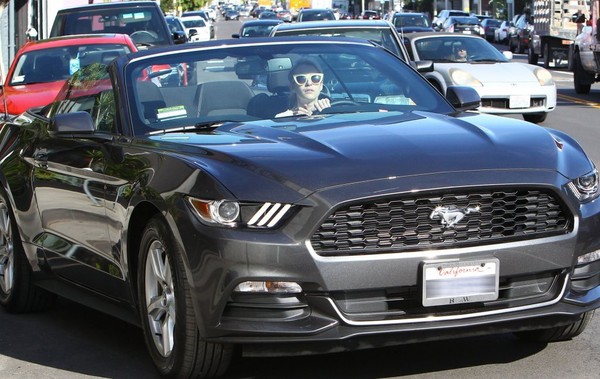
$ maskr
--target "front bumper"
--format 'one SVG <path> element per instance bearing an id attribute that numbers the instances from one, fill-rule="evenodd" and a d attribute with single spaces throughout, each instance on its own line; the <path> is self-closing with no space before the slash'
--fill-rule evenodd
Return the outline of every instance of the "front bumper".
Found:
<path id="1" fill-rule="evenodd" d="M 489 244 L 473 244 L 456 247 L 375 253 L 323 254 L 314 250 L 310 240 L 318 225 L 340 204 L 349 201 L 348 192 L 339 188 L 324 191 L 305 202 L 314 206 L 302 206 L 281 229 L 257 231 L 206 227 L 188 213 L 189 230 L 180 230 L 181 235 L 196 237 L 182 239 L 188 258 L 197 317 L 201 333 L 210 342 L 242 344 L 264 354 L 319 353 L 457 337 L 545 328 L 573 323 L 584 313 L 600 307 L 600 260 L 576 267 L 578 256 L 600 249 L 597 231 L 600 226 L 600 202 L 596 201 L 581 205 L 568 195 L 563 178 L 551 172 L 524 172 L 518 176 L 487 173 L 475 177 L 451 175 L 458 187 L 483 185 L 493 178 L 498 186 L 536 183 L 555 190 L 574 217 L 566 233 L 536 238 Z M 424 306 L 422 301 L 423 263 L 427 261 L 465 261 L 496 258 L 499 263 L 499 294 L 497 299 L 456 305 Z M 298 283 L 303 290 L 298 293 L 241 293 L 235 287 L 246 281 L 277 281 Z M 418 183 L 422 186 L 425 178 L 389 180 L 389 189 L 378 188 L 381 193 L 406 193 Z M 354 199 L 366 198 L 377 192 L 368 182 L 353 186 L 351 193 Z M 441 174 L 431 178 L 433 182 L 448 182 Z"/>

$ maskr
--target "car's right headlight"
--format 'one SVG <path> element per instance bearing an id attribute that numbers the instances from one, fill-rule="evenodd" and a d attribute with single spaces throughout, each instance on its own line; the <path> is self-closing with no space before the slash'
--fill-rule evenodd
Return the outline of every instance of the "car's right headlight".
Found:
<path id="1" fill-rule="evenodd" d="M 217 226 L 234 227 L 243 227 L 268 229 L 277 227 L 292 207 L 292 204 L 287 204 L 271 202 L 259 203 L 240 203 L 234 200 L 208 200 L 188 197 L 188 201 L 192 206 L 196 213 L 204 223 Z"/>
<path id="2" fill-rule="evenodd" d="M 534 74 L 536 77 L 541 86 L 547 86 L 554 85 L 554 82 L 551 73 L 547 70 L 543 68 L 539 67 L 534 70 Z"/>
<path id="3" fill-rule="evenodd" d="M 599 179 L 598 172 L 595 167 L 591 172 L 576 178 L 571 181 L 568 186 L 573 194 L 582 202 L 588 202 L 595 199 L 600 195 L 599 186 Z"/>

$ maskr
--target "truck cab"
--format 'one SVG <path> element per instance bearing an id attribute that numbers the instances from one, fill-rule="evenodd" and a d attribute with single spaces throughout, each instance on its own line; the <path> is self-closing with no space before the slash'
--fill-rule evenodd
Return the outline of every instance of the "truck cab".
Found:
<path id="1" fill-rule="evenodd" d="M 583 27 L 582 31 L 575 39 L 574 43 L 571 47 L 569 53 L 572 58 L 569 67 L 574 75 L 574 88 L 577 93 L 582 94 L 586 94 L 590 92 L 592 84 L 600 81 L 600 36 L 597 29 L 600 15 L 600 0 L 593 0 L 591 3 L 590 13 L 591 17 L 587 24 Z"/>

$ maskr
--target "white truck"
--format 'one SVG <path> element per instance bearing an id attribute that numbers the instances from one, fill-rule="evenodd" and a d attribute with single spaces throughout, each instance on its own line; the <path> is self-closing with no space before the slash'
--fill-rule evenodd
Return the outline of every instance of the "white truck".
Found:
<path id="1" fill-rule="evenodd" d="M 600 0 L 592 0 L 589 16 L 590 16 L 589 25 L 584 26 L 582 32 L 576 37 L 575 42 L 571 48 L 572 63 L 569 67 L 574 74 L 574 88 L 577 93 L 584 94 L 590 93 L 591 85 L 600 81 L 600 36 L 598 33 L 598 25 L 600 13 Z"/>
<path id="2" fill-rule="evenodd" d="M 574 16 L 580 11 L 587 16 L 589 9 L 589 0 L 533 0 L 531 12 L 533 19 L 533 30 L 527 52 L 528 56 L 528 60 L 530 64 L 537 64 L 540 57 L 543 58 L 543 64 L 546 69 L 554 63 L 555 67 L 569 63 L 569 54 L 570 46 L 574 43 L 577 33 L 577 24 L 574 20 Z"/>

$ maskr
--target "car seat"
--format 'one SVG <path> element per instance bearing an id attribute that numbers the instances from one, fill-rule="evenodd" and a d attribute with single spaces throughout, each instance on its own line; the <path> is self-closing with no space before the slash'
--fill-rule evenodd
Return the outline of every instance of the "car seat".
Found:
<path id="1" fill-rule="evenodd" d="M 198 106 L 198 116 L 208 116 L 230 114 L 247 114 L 246 110 L 250 99 L 255 96 L 249 85 L 241 81 L 233 80 L 231 81 L 223 81 L 207 82 L 199 85 L 197 89 L 195 99 Z"/>
<path id="2" fill-rule="evenodd" d="M 289 70 L 271 71 L 267 76 L 267 88 L 271 95 L 264 93 L 259 94 L 252 98 L 248 105 L 248 110 L 247 114 L 260 118 L 268 119 L 276 117 L 275 115 L 284 111 L 289 108 L 290 96 L 289 81 L 288 76 Z"/>

